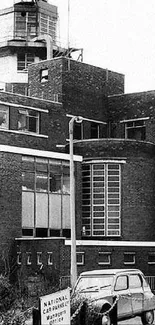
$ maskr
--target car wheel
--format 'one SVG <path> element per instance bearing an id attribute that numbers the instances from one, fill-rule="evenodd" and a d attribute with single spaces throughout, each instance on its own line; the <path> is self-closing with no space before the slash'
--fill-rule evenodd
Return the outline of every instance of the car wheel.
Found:
<path id="1" fill-rule="evenodd" d="M 154 313 L 151 309 L 151 311 L 144 312 L 141 318 L 142 320 L 143 325 L 149 325 L 153 324 L 154 318 Z"/>

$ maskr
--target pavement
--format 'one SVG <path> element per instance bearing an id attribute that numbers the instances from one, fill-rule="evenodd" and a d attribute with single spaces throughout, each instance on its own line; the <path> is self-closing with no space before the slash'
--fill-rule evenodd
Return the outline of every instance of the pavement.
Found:
<path id="1" fill-rule="evenodd" d="M 118 322 L 118 325 L 142 325 L 141 319 L 140 317 L 137 317 L 133 318 L 129 320 Z M 28 319 L 30 320 L 27 320 L 25 324 L 28 325 L 33 325 L 33 323 L 32 319 Z M 152 324 L 155 324 L 155 320 L 154 323 Z"/>

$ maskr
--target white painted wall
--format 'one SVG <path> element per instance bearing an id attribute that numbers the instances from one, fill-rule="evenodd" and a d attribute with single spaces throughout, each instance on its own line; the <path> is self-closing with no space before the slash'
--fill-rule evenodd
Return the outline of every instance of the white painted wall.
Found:
<path id="1" fill-rule="evenodd" d="M 0 17 L 0 42 L 5 41 L 3 40 L 9 39 L 13 37 L 14 25 L 14 12 L 9 12 L 8 14 L 2 15 Z"/>
<path id="2" fill-rule="evenodd" d="M 15 55 L 4 56 L 6 57 L 0 57 L 0 83 L 3 82 L 18 83 L 16 82 L 23 83 L 27 83 L 28 81 L 28 74 L 27 72 L 17 71 L 17 54 L 13 54 Z M 37 56 L 35 59 L 35 63 L 39 62 L 39 58 Z"/>

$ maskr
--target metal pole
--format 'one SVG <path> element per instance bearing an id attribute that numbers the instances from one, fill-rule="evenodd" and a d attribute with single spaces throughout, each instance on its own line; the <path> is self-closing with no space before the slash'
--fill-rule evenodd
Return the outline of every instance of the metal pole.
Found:
<path id="1" fill-rule="evenodd" d="M 70 149 L 70 208 L 71 228 L 71 284 L 72 288 L 74 286 L 77 279 L 77 272 L 76 253 L 76 239 L 75 220 L 75 195 L 74 176 L 74 171 L 73 152 L 73 131 L 74 121 L 75 121 L 77 117 L 75 116 L 70 120 L 69 125 L 69 129 Z"/>

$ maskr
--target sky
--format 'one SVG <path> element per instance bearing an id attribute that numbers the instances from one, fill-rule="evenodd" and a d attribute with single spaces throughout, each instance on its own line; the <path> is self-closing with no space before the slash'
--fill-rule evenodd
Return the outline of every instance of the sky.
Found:
<path id="1" fill-rule="evenodd" d="M 68 34 L 68 19 L 69 21 L 69 38 L 70 46 L 73 46 L 84 49 L 83 62 L 125 74 L 125 93 L 153 90 L 155 90 L 155 0 L 48 0 L 48 2 L 58 6 L 59 19 L 58 30 L 62 44 L 67 44 Z M 14 0 L 0 0 L 0 9 L 13 5 Z M 68 17 L 68 1 L 70 5 L 70 13 Z"/>

